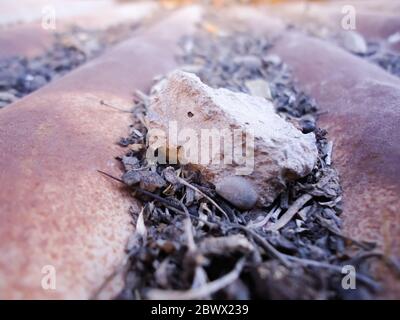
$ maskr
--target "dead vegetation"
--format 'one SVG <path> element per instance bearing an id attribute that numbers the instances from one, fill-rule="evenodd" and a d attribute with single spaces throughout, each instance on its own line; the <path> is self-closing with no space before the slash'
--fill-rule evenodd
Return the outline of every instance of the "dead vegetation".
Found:
<path id="1" fill-rule="evenodd" d="M 124 299 L 336 299 L 369 298 L 380 286 L 368 276 L 369 258 L 376 257 L 373 244 L 356 242 L 341 233 L 341 189 L 338 175 L 332 164 L 333 144 L 328 140 L 326 131 L 316 127 L 317 106 L 294 82 L 288 69 L 278 57 L 269 55 L 268 51 L 272 44 L 266 40 L 235 35 L 230 37 L 207 39 L 203 37 L 184 39 L 183 44 L 185 68 L 193 70 L 203 81 L 212 86 L 250 93 L 246 85 L 247 81 L 258 79 L 268 84 L 272 100 L 281 116 L 297 123 L 306 132 L 315 131 L 319 155 L 317 165 L 311 174 L 289 185 L 270 206 L 244 211 L 240 211 L 216 194 L 214 186 L 204 180 L 200 174 L 189 165 L 149 165 L 145 159 L 146 133 L 144 117 L 149 100 L 149 96 L 139 93 L 136 98 L 131 135 L 119 142 L 130 149 L 121 159 L 126 171 L 121 181 L 131 188 L 133 195 L 142 201 L 143 209 L 139 216 L 132 215 L 136 228 L 128 248 L 129 261 L 127 270 L 125 288 L 117 298 Z M 342 266 L 349 264 L 357 267 L 357 290 L 342 290 Z"/>

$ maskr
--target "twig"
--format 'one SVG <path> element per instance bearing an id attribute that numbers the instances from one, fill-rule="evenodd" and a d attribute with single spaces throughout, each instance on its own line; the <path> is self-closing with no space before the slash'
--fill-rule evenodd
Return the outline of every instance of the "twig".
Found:
<path id="1" fill-rule="evenodd" d="M 354 257 L 348 261 L 348 264 L 356 265 L 360 263 L 363 259 L 364 260 L 372 258 L 384 259 L 388 258 L 382 252 L 376 251 L 372 251 L 374 252 L 365 252 L 359 255 Z"/>
<path id="2" fill-rule="evenodd" d="M 286 256 L 281 253 L 266 240 L 259 235 L 253 230 L 244 226 L 240 225 L 233 225 L 230 227 L 240 229 L 251 235 L 262 247 L 268 253 L 280 261 L 284 266 L 288 267 L 292 266 L 286 257 Z"/>
<path id="3" fill-rule="evenodd" d="M 180 183 L 190 188 L 199 193 L 213 204 L 225 217 L 229 222 L 229 215 L 214 201 L 214 200 L 203 192 L 198 188 L 189 183 L 185 180 L 177 176 L 176 177 Z"/>
<path id="4" fill-rule="evenodd" d="M 90 298 L 90 300 L 95 300 L 99 299 L 99 296 L 111 281 L 126 269 L 128 261 L 128 257 L 127 255 L 121 265 L 114 270 L 109 276 L 107 276 L 103 283 L 101 285 Z"/>
<path id="5" fill-rule="evenodd" d="M 148 191 L 142 189 L 136 186 L 130 186 L 128 187 L 134 190 L 147 196 L 151 197 L 159 202 L 164 203 L 162 204 L 167 205 L 174 208 L 178 210 L 182 209 L 181 208 L 180 206 L 157 195 Z M 126 185 L 124 181 L 109 174 L 100 170 L 96 170 L 100 173 L 121 183 L 125 185 Z"/>
<path id="6" fill-rule="evenodd" d="M 185 232 L 187 237 L 188 247 L 189 252 L 195 252 L 197 248 L 197 247 L 195 243 L 192 228 L 192 223 L 191 221 L 189 212 L 185 205 L 180 201 L 180 204 L 184 211 L 186 217 L 184 223 Z"/>
<path id="7" fill-rule="evenodd" d="M 130 171 L 140 171 L 145 170 L 151 168 L 151 166 L 150 165 L 146 165 L 148 166 L 144 166 L 139 168 L 130 169 Z"/>
<path id="8" fill-rule="evenodd" d="M 194 219 L 202 222 L 207 225 L 210 229 L 216 229 L 220 228 L 220 225 L 216 223 L 210 222 L 207 220 L 201 218 L 189 213 L 191 218 L 195 218 Z M 180 214 L 184 214 L 186 213 L 182 211 L 174 208 L 167 205 L 165 205 L 166 207 L 175 212 Z"/>
<path id="9" fill-rule="evenodd" d="M 188 253 L 194 254 L 197 250 L 197 246 L 194 239 L 192 228 L 192 223 L 190 217 L 191 216 L 187 208 L 183 203 L 181 199 L 180 203 L 183 209 L 186 216 L 185 221 L 185 231 L 187 235 L 188 245 Z M 191 289 L 199 288 L 207 283 L 207 274 L 202 266 L 197 263 L 196 267 L 195 268 L 193 280 Z"/>
<path id="10" fill-rule="evenodd" d="M 149 96 L 142 92 L 143 91 L 137 90 L 134 93 L 134 94 L 139 101 L 142 101 L 146 103 L 149 99 Z"/>
<path id="11" fill-rule="evenodd" d="M 327 144 L 326 149 L 327 147 L 326 152 L 326 156 L 325 161 L 328 166 L 330 166 L 332 162 L 332 156 L 333 146 L 333 142 L 331 141 L 330 140 Z"/>
<path id="12" fill-rule="evenodd" d="M 103 100 L 100 100 L 100 104 L 104 106 L 108 107 L 121 112 L 127 113 L 131 113 L 131 111 L 122 109 L 118 107 L 112 105 L 108 103 Z"/>
<path id="13" fill-rule="evenodd" d="M 317 216 L 317 220 L 321 226 L 322 226 L 328 230 L 328 231 L 337 236 L 356 245 L 361 248 L 368 251 L 373 249 L 374 245 L 373 243 L 364 243 L 350 237 L 343 234 L 338 230 L 337 230 L 328 224 L 321 216 Z"/>
<path id="14" fill-rule="evenodd" d="M 185 212 L 181 211 L 181 206 L 174 203 L 162 197 L 148 191 L 142 189 L 136 186 L 131 186 L 129 187 L 138 192 L 153 198 L 154 199 L 168 207 L 172 207 L 176 210 L 180 211 L 180 213 L 184 213 Z M 109 174 L 100 170 L 96 170 L 100 173 L 121 183 L 125 185 L 126 185 L 124 181 Z M 180 179 L 186 183 L 186 185 L 192 188 L 196 191 L 200 192 L 203 196 L 207 197 L 215 205 L 219 208 L 219 206 L 210 198 L 205 195 L 199 190 L 195 187 L 192 186 L 184 180 L 178 177 L 176 178 Z M 190 216 L 202 221 L 207 224 L 210 224 L 210 222 L 201 219 L 191 214 L 190 215 Z M 220 208 L 222 211 L 226 216 L 228 218 L 226 213 Z M 183 184 L 185 183 L 180 182 Z M 213 226 L 215 226 L 214 223 Z"/>
<path id="15" fill-rule="evenodd" d="M 289 260 L 295 261 L 305 266 L 309 266 L 327 269 L 330 270 L 340 273 L 342 273 L 342 267 L 323 262 L 321 262 L 309 259 L 301 258 L 293 256 L 285 255 Z M 372 289 L 377 290 L 380 288 L 380 285 L 376 282 L 367 276 L 358 272 L 356 274 L 356 278 L 360 281 L 372 288 Z"/>
<path id="16" fill-rule="evenodd" d="M 310 194 L 304 194 L 294 202 L 282 216 L 275 224 L 268 228 L 266 229 L 269 231 L 277 231 L 286 225 L 293 217 L 312 197 Z"/>
<path id="17" fill-rule="evenodd" d="M 124 181 L 118 178 L 113 176 L 110 174 L 100 170 L 96 170 L 100 173 L 121 183 L 125 185 Z"/>
<path id="18" fill-rule="evenodd" d="M 250 228 L 255 229 L 260 228 L 264 226 L 268 223 L 272 216 L 278 209 L 276 207 L 272 209 L 268 213 L 261 221 L 257 222 L 252 222 L 252 221 L 247 224 L 247 227 Z"/>
<path id="19" fill-rule="evenodd" d="M 264 239 L 252 230 L 244 226 L 236 224 L 232 224 L 231 227 L 240 229 L 246 232 L 251 234 L 255 238 L 256 238 L 263 248 L 273 256 L 277 258 L 283 264 L 288 268 L 291 264 L 285 259 L 283 255 Z M 142 193 L 151 197 L 169 207 L 173 208 L 181 213 L 185 213 L 185 211 L 182 212 L 181 207 L 179 207 L 173 203 L 159 196 L 152 193 L 133 186 L 134 189 Z M 200 191 L 195 187 L 194 187 L 181 178 L 177 177 L 181 183 L 187 186 L 195 189 L 195 191 Z M 98 170 L 101 173 L 119 182 L 124 183 L 122 180 L 102 171 Z M 210 224 L 210 222 L 192 215 L 187 211 L 190 216 L 199 220 L 207 224 Z M 216 225 L 221 226 L 218 224 L 212 223 L 213 228 Z"/>
<path id="20" fill-rule="evenodd" d="M 143 207 L 139 214 L 139 217 L 138 217 L 135 230 L 138 235 L 142 237 L 142 239 L 146 239 L 147 235 L 147 229 L 144 222 L 144 218 L 143 213 L 144 209 Z"/>
<path id="21" fill-rule="evenodd" d="M 235 229 L 239 229 L 249 234 L 259 243 L 262 248 L 272 256 L 278 259 L 284 266 L 289 267 L 291 266 L 290 262 L 286 259 L 285 255 L 284 255 L 274 248 L 270 243 L 255 232 L 251 229 L 241 225 L 237 224 L 231 224 L 229 228 Z M 222 228 L 222 224 L 215 222 L 210 222 L 199 217 L 193 215 L 189 213 L 191 217 L 204 223 L 211 228 Z M 179 213 L 183 214 L 185 213 L 180 210 L 173 208 L 169 208 Z"/>
<path id="22" fill-rule="evenodd" d="M 165 290 L 153 289 L 149 290 L 147 294 L 147 298 L 155 300 L 182 300 L 199 299 L 205 297 L 214 293 L 222 289 L 230 284 L 239 278 L 245 262 L 245 258 L 241 258 L 243 259 L 239 260 L 232 271 L 218 279 L 208 283 L 198 288 L 192 289 L 185 291 L 169 290 Z"/>

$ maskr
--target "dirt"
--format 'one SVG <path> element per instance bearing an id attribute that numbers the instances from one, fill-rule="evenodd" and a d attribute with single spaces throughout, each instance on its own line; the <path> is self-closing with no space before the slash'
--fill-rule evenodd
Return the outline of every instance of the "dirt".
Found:
<path id="1" fill-rule="evenodd" d="M 368 52 L 364 55 L 360 55 L 360 56 L 377 65 L 388 72 L 400 78 L 400 55 L 390 51 L 386 50 L 384 44 L 374 41 L 370 41 L 367 43 L 368 47 Z"/>
<path id="2" fill-rule="evenodd" d="M 247 81 L 257 79 L 265 80 L 270 90 L 270 96 L 279 114 L 295 124 L 305 132 L 315 132 L 319 153 L 318 163 L 311 174 L 289 185 L 270 206 L 244 211 L 240 211 L 217 195 L 214 186 L 210 184 L 190 165 L 161 165 L 149 166 L 144 156 L 146 149 L 146 128 L 143 119 L 149 100 L 147 95 L 138 92 L 136 97 L 130 136 L 122 139 L 119 143 L 129 149 L 120 159 L 126 170 L 120 181 L 126 184 L 142 202 L 144 206 L 139 216 L 132 214 L 136 228 L 127 250 L 129 261 L 125 276 L 125 287 L 117 299 L 308 299 L 367 299 L 373 297 L 380 285 L 369 276 L 369 259 L 376 256 L 373 243 L 361 243 L 348 238 L 341 233 L 341 194 L 340 179 L 332 161 L 332 144 L 326 131 L 318 126 L 318 107 L 313 99 L 300 90 L 289 69 L 280 58 L 269 54 L 273 43 L 266 39 L 250 37 L 246 34 L 217 37 L 200 33 L 194 37 L 182 39 L 182 54 L 179 58 L 184 70 L 194 72 L 207 84 L 215 88 L 222 87 L 237 91 L 250 93 Z M 342 267 L 346 265 L 354 266 L 357 271 L 357 289 L 345 291 L 342 286 Z"/>

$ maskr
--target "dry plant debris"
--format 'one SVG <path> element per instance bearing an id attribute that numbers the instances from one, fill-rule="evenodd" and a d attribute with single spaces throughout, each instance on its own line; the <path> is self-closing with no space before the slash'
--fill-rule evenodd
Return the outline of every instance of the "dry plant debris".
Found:
<path id="1" fill-rule="evenodd" d="M 34 91 L 40 88 L 46 84 L 62 76 L 91 59 L 98 56 L 109 46 L 127 37 L 135 27 L 130 25 L 119 25 L 121 26 L 111 27 L 103 31 L 90 30 L 74 27 L 67 31 L 54 34 L 54 42 L 51 49 L 43 54 L 32 59 L 16 56 L 0 60 L 0 108 L 5 106 Z"/>
<path id="2" fill-rule="evenodd" d="M 366 60 L 367 61 L 380 67 L 389 73 L 400 78 L 400 55 L 397 51 L 392 49 L 391 46 L 400 42 L 400 33 L 394 33 L 386 39 L 382 39 L 378 40 L 374 39 L 367 39 L 360 34 L 354 31 L 342 31 L 340 32 L 332 33 L 323 38 L 328 41 L 335 43 L 350 53 Z M 315 34 L 308 32 L 310 36 L 319 36 Z"/>
<path id="3" fill-rule="evenodd" d="M 122 299 L 334 299 L 369 298 L 380 287 L 369 275 L 369 258 L 377 256 L 373 253 L 374 245 L 370 243 L 360 243 L 347 238 L 341 232 L 341 191 L 338 174 L 332 164 L 331 157 L 334 147 L 327 137 L 327 131 L 316 127 L 317 105 L 295 83 L 287 66 L 276 56 L 269 55 L 268 51 L 273 44 L 267 40 L 240 34 L 230 36 L 210 38 L 200 34 L 195 37 L 182 39 L 184 69 L 195 73 L 207 84 L 214 87 L 222 87 L 241 92 L 252 93 L 247 85 L 255 80 L 268 84 L 269 90 L 264 95 L 273 101 L 277 111 L 280 115 L 296 123 L 305 132 L 315 131 L 318 148 L 318 163 L 310 174 L 290 184 L 271 205 L 246 211 L 239 211 L 217 194 L 213 185 L 208 183 L 189 165 L 149 165 L 144 156 L 146 149 L 146 128 L 144 118 L 150 98 L 142 93 L 137 94 L 130 137 L 121 139 L 120 144 L 130 149 L 120 158 L 126 171 L 121 179 L 143 203 L 143 209 L 139 216 L 132 215 L 136 228 L 128 247 L 129 262 L 127 267 L 125 287 L 117 298 Z M 353 265 L 357 271 L 357 290 L 343 290 L 341 284 L 342 276 L 342 265 Z"/>
<path id="4" fill-rule="evenodd" d="M 281 191 L 285 189 L 287 183 L 309 174 L 315 166 L 318 154 L 314 133 L 304 134 L 291 123 L 276 114 L 273 103 L 261 97 L 256 97 L 222 88 L 214 89 L 201 82 L 194 74 L 177 70 L 168 74 L 162 82 L 157 85 L 158 91 L 152 95 L 145 119 L 149 133 L 148 139 L 152 141 L 165 138 L 165 133 L 174 130 L 181 132 L 188 129 L 195 134 L 197 139 L 192 139 L 188 142 L 185 136 L 178 137 L 174 142 L 170 136 L 169 151 L 174 150 L 179 156 L 180 161 L 193 163 L 205 178 L 216 186 L 217 193 L 241 209 L 252 209 L 256 203 L 264 205 L 272 203 Z M 223 139 L 223 145 L 229 144 L 230 148 L 219 146 L 211 148 L 207 156 L 202 152 L 210 139 L 211 131 L 215 133 L 212 138 L 213 144 Z M 190 150 L 199 150 L 200 145 L 202 151 L 194 154 Z M 246 157 L 242 157 L 245 152 Z"/>
<path id="5" fill-rule="evenodd" d="M 355 32 L 343 32 L 347 37 L 347 43 L 340 43 L 343 47 L 345 49 L 353 54 L 358 56 L 380 67 L 390 73 L 396 76 L 400 77 L 400 55 L 392 50 L 390 49 L 391 39 L 399 35 L 394 34 L 386 39 L 380 41 L 374 40 L 370 40 L 366 39 L 361 35 Z"/>

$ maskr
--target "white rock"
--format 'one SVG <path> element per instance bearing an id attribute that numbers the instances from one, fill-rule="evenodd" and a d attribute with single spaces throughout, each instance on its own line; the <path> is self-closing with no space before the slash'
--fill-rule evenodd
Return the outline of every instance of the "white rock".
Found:
<path id="1" fill-rule="evenodd" d="M 270 64 L 274 65 L 278 65 L 282 63 L 282 61 L 280 57 L 278 55 L 274 54 L 267 54 L 263 59 L 264 62 Z"/>
<path id="2" fill-rule="evenodd" d="M 397 33 L 394 33 L 388 37 L 387 41 L 391 44 L 395 44 L 400 42 L 400 32 L 395 32 Z"/>
<path id="3" fill-rule="evenodd" d="M 246 87 L 247 87 L 250 92 L 251 95 L 265 98 L 269 100 L 272 100 L 272 96 L 270 88 L 268 82 L 262 79 L 256 79 L 252 80 L 249 80 L 245 82 Z"/>
<path id="4" fill-rule="evenodd" d="M 363 54 L 367 53 L 368 48 L 365 40 L 362 35 L 356 32 L 352 31 L 343 31 L 341 35 L 341 41 L 344 48 L 349 51 L 358 54 Z"/>
<path id="5" fill-rule="evenodd" d="M 151 99 L 147 117 L 148 128 L 151 137 L 149 141 L 154 141 L 155 136 L 160 136 L 160 132 L 154 133 L 155 128 L 165 133 L 169 140 L 169 151 L 179 149 L 180 162 L 187 161 L 195 165 L 210 182 L 217 184 L 227 177 L 240 175 L 253 186 L 258 195 L 258 204 L 270 204 L 285 187 L 287 182 L 304 176 L 311 172 L 317 160 L 317 152 L 314 133 L 304 134 L 288 122 L 275 113 L 273 104 L 267 100 L 241 93 L 236 93 L 226 89 L 213 89 L 202 83 L 198 77 L 192 74 L 181 71 L 175 71 L 170 74 L 159 84 Z M 245 150 L 248 157 L 242 162 L 234 155 L 231 162 L 232 153 L 227 152 L 230 138 L 241 135 L 235 130 L 244 130 L 246 137 Z M 205 133 L 207 129 L 214 129 L 216 148 L 212 150 L 206 147 L 209 140 Z M 183 133 L 195 134 L 194 138 L 188 139 Z M 218 138 L 222 138 L 225 132 L 227 144 L 223 139 L 218 144 Z M 174 158 L 170 152 L 168 160 L 172 162 Z M 174 133 L 175 129 L 179 134 Z"/>

